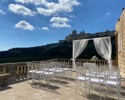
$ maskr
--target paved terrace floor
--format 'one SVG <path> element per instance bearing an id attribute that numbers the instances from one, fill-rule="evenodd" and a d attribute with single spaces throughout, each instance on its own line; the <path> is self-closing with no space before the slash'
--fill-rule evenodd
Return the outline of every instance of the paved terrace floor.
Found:
<path id="1" fill-rule="evenodd" d="M 9 85 L 7 87 L 1 88 L 0 89 L 0 100 L 100 100 L 100 98 L 98 92 L 95 92 L 89 95 L 84 95 L 84 91 L 78 91 L 78 93 L 75 92 L 76 87 L 75 78 L 65 79 L 61 80 L 61 84 L 57 79 L 56 83 L 51 84 L 48 89 L 47 86 L 48 86 L 47 84 L 43 84 L 39 87 L 37 83 L 35 84 L 31 84 L 27 83 L 25 79 L 21 80 L 22 78 L 21 79 L 16 81 L 14 77 L 13 79 L 9 79 Z M 122 96 L 121 100 L 125 100 L 125 85 L 124 80 L 122 81 L 121 98 Z M 113 94 L 109 96 L 111 97 L 106 98 L 106 100 L 117 100 L 116 96 L 117 95 Z M 30 81 L 29 81 L 27 82 L 32 82 Z M 73 73 L 74 75 L 74 72 Z"/>

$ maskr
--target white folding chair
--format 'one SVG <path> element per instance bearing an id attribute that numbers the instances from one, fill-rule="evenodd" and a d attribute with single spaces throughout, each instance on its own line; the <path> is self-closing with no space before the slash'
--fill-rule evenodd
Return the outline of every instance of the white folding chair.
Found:
<path id="1" fill-rule="evenodd" d="M 78 87 L 79 89 L 83 89 L 84 88 L 86 93 L 88 93 L 90 80 L 90 76 L 86 74 L 90 74 L 90 73 L 87 67 L 79 66 L 81 67 L 77 67 L 76 71 L 77 75 L 76 84 L 76 94 L 77 92 Z M 84 82 L 84 86 L 82 88 L 81 86 L 81 82 Z"/>
<path id="2" fill-rule="evenodd" d="M 43 83 L 44 78 L 44 74 L 43 76 L 44 71 L 42 69 L 41 63 L 39 62 L 35 63 L 34 62 L 35 74 L 35 80 L 38 81 L 39 81 L 40 85 L 42 81 Z"/>
<path id="3" fill-rule="evenodd" d="M 102 70 L 100 69 L 95 69 L 98 71 L 95 71 L 91 70 L 92 68 L 91 69 L 90 67 L 91 72 L 90 78 L 91 76 L 90 81 L 91 85 L 90 83 L 90 90 L 91 88 L 93 92 L 93 90 L 98 90 L 98 91 L 100 95 L 100 100 L 101 98 L 102 93 L 104 96 L 104 90 L 103 86 L 105 85 L 105 77 L 104 79 L 105 75 L 106 74 L 101 74 L 102 72 Z M 101 76 L 103 75 L 103 77 Z"/>
<path id="4" fill-rule="evenodd" d="M 54 62 L 52 63 L 54 67 L 53 68 L 53 72 L 55 73 L 55 77 L 57 80 L 57 77 L 60 81 L 60 84 L 63 77 L 64 77 L 64 73 L 63 64 L 62 62 Z"/>
<path id="5" fill-rule="evenodd" d="M 34 82 L 35 74 L 34 63 L 32 62 L 27 62 L 27 81 L 30 79 L 32 79 L 32 84 Z"/>
<path id="6" fill-rule="evenodd" d="M 90 80 L 89 81 L 89 94 L 92 89 L 92 91 L 95 90 L 99 90 L 100 96 L 101 98 L 101 94 L 104 92 L 102 92 L 103 88 L 102 89 L 102 84 L 106 84 L 105 83 L 104 77 L 100 77 L 103 75 L 104 76 L 102 73 L 101 75 L 102 71 L 101 69 L 97 67 L 95 63 L 83 63 L 83 66 L 87 68 L 88 68 L 88 72 L 86 74 L 87 78 L 88 76 Z"/>
<path id="7" fill-rule="evenodd" d="M 72 68 L 69 68 L 69 62 L 63 62 L 63 67 L 62 67 L 64 71 L 64 76 L 65 76 L 69 78 L 71 77 L 72 79 Z M 66 75 L 67 73 L 67 76 Z"/>
<path id="8" fill-rule="evenodd" d="M 108 70 L 107 73 L 108 71 L 106 79 L 106 83 L 105 86 L 106 86 L 105 90 L 106 88 L 105 92 L 105 96 L 106 98 L 107 94 L 109 94 L 109 90 L 114 90 L 115 89 L 117 94 L 118 100 L 120 99 L 121 93 L 120 95 L 121 83 L 121 78 L 119 69 L 117 70 Z"/>
<path id="9" fill-rule="evenodd" d="M 42 71 L 43 80 L 45 80 L 48 84 L 50 81 L 51 80 L 54 78 L 55 74 L 52 70 L 49 69 L 52 69 L 50 63 L 48 62 L 41 62 L 41 67 L 42 67 L 41 71 Z"/>

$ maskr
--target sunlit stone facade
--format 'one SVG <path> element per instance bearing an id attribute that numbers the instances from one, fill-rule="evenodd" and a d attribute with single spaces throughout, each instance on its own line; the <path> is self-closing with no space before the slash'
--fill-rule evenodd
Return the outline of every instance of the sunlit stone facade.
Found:
<path id="1" fill-rule="evenodd" d="M 118 22 L 116 24 L 116 37 L 117 45 L 116 48 L 117 46 L 117 51 L 118 65 L 120 69 L 120 74 L 121 72 L 122 77 L 125 77 L 125 11 L 124 8 L 122 14 L 118 20 Z"/>

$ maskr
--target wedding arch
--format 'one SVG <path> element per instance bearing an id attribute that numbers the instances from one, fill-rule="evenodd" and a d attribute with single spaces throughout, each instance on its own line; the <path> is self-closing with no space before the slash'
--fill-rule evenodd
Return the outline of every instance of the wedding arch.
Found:
<path id="1" fill-rule="evenodd" d="M 95 38 L 85 39 L 77 40 L 73 40 L 73 59 L 72 57 L 73 65 L 73 69 L 76 70 L 76 65 L 75 61 L 78 56 L 83 52 L 87 45 L 89 40 L 93 40 L 95 48 L 97 52 L 103 59 L 107 60 L 109 64 L 109 67 L 111 70 L 112 66 L 112 59 L 111 58 L 112 52 L 111 37 L 101 37 L 99 38 Z"/>

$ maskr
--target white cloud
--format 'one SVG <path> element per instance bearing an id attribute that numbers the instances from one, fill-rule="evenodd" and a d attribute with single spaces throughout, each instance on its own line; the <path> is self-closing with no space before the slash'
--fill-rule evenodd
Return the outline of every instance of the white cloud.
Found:
<path id="1" fill-rule="evenodd" d="M 23 29 L 26 30 L 34 30 L 35 29 L 32 25 L 25 21 L 20 21 L 14 26 L 17 28 Z"/>
<path id="2" fill-rule="evenodd" d="M 49 31 L 48 27 L 43 27 L 40 29 L 44 30 Z"/>
<path id="3" fill-rule="evenodd" d="M 14 0 L 17 2 L 24 4 L 25 3 L 29 3 L 33 4 L 38 5 L 46 3 L 46 0 Z"/>
<path id="4" fill-rule="evenodd" d="M 52 27 L 61 28 L 70 28 L 72 26 L 66 23 L 70 20 L 68 18 L 64 17 L 60 18 L 62 17 L 52 17 L 50 20 L 50 21 L 52 24 L 51 25 Z"/>
<path id="5" fill-rule="evenodd" d="M 68 22 L 70 20 L 68 18 L 64 17 L 52 17 L 50 20 L 50 22 Z"/>
<path id="6" fill-rule="evenodd" d="M 66 23 L 52 23 L 51 25 L 52 27 L 61 28 L 71 28 L 71 25 L 70 25 Z"/>
<path id="7" fill-rule="evenodd" d="M 5 13 L 1 8 L 0 10 L 0 14 L 5 14 Z"/>
<path id="8" fill-rule="evenodd" d="M 33 4 L 36 8 L 37 12 L 35 12 L 36 13 L 46 16 L 50 16 L 54 15 L 55 16 L 59 16 L 61 13 L 61 15 L 63 14 L 72 12 L 74 10 L 74 6 L 79 6 L 80 4 L 81 3 L 77 1 L 79 0 L 56 0 L 55 2 L 51 0 L 14 0 L 18 3 L 27 4 Z M 69 28 L 72 26 L 68 24 L 69 20 L 69 19 L 65 17 L 53 17 L 50 19 L 51 27 L 61 28 L 65 27 L 63 28 Z M 30 10 L 31 9 L 26 8 L 29 10 L 24 9 L 27 7 L 24 8 L 24 5 L 23 8 L 21 4 L 19 8 L 19 6 L 15 7 L 11 7 L 11 11 L 13 11 L 15 13 L 26 15 L 31 15 L 29 16 L 35 15 L 33 14 L 35 13 Z M 46 30 L 50 30 L 46 27 L 41 27 L 43 28 L 37 28 L 39 29 Z M 69 16 L 69 18 L 73 18 L 74 16 L 67 15 Z M 20 4 L 10 4 L 14 6 L 18 5 Z M 26 14 L 23 13 L 25 12 Z M 26 13 L 27 12 L 29 13 Z"/>
<path id="9" fill-rule="evenodd" d="M 76 0 L 59 0 L 58 3 L 50 2 L 45 1 L 47 2 L 43 5 L 47 8 L 40 8 L 42 7 L 37 8 L 38 13 L 42 14 L 43 15 L 48 16 L 59 13 L 66 12 L 72 12 L 73 10 L 73 6 L 78 6 L 80 3 Z"/>
<path id="10" fill-rule="evenodd" d="M 43 8 L 37 8 L 38 13 L 42 15 L 49 16 L 54 14 L 56 12 L 54 10 L 50 9 L 47 10 Z"/>
<path id="11" fill-rule="evenodd" d="M 111 15 L 111 13 L 109 12 L 107 12 L 106 15 L 107 16 Z"/>
<path id="12" fill-rule="evenodd" d="M 28 8 L 18 4 L 9 4 L 9 10 L 17 14 L 27 15 L 32 16 L 36 13 L 34 12 L 33 12 Z"/>
<path id="13" fill-rule="evenodd" d="M 59 13 L 65 12 L 69 12 L 73 11 L 73 6 L 78 6 L 80 3 L 76 0 L 58 0 L 58 2 L 57 3 L 53 2 L 49 2 L 48 0 L 14 0 L 17 2 L 24 3 L 22 4 L 27 3 L 31 3 L 35 5 L 41 5 L 45 7 L 37 7 L 37 9 L 38 13 L 43 15 L 48 16 Z"/>
<path id="14" fill-rule="evenodd" d="M 14 0 L 17 2 L 24 3 L 22 4 L 27 3 L 34 3 L 32 1 L 34 0 Z"/>

